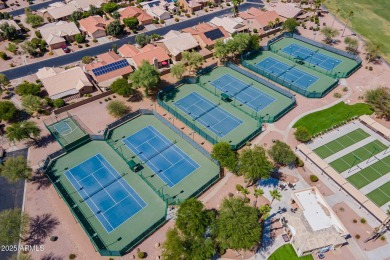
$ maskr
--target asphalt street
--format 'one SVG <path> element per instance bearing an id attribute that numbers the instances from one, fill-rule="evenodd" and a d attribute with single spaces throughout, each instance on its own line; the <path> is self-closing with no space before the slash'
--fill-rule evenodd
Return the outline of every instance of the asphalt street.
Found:
<path id="1" fill-rule="evenodd" d="M 111 49 L 113 44 L 115 44 L 119 47 L 125 44 L 135 44 L 135 34 L 108 43 L 71 53 L 62 56 L 56 57 L 22 66 L 17 67 L 1 72 L 7 76 L 7 78 L 11 80 L 35 73 L 42 67 L 56 67 L 61 66 L 79 61 L 85 56 L 95 56 L 106 52 Z M 181 30 L 185 28 L 194 26 L 200 23 L 210 21 L 212 18 L 227 15 L 232 13 L 232 8 L 230 7 L 198 17 L 178 23 L 177 23 L 150 31 L 144 33 L 149 35 L 154 34 L 164 35 L 171 30 Z M 240 11 L 244 11 L 252 7 L 259 7 L 260 1 L 254 1 L 250 3 L 245 3 L 240 6 Z"/>
<path id="2" fill-rule="evenodd" d="M 46 7 L 53 3 L 58 2 L 64 2 L 60 0 L 52 0 L 50 1 L 49 1 L 32 5 L 28 6 L 31 10 L 35 11 Z M 7 12 L 10 14 L 15 17 L 16 16 L 18 16 L 24 14 L 24 8 L 19 8 L 19 9 Z"/>

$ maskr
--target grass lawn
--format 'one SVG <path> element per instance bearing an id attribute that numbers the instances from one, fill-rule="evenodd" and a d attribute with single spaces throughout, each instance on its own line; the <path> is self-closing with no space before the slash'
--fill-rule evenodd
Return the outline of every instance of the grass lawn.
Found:
<path id="1" fill-rule="evenodd" d="M 313 259 L 312 255 L 302 256 L 304 257 L 298 257 L 293 248 L 291 244 L 285 244 L 276 250 L 268 259 L 269 260 L 293 260 L 297 259 L 302 260 L 311 260 Z"/>
<path id="2" fill-rule="evenodd" d="M 333 106 L 324 110 L 318 111 L 305 116 L 296 122 L 293 127 L 296 128 L 300 126 L 306 127 L 309 130 L 310 134 L 316 134 L 323 131 L 327 129 L 332 125 L 335 125 L 344 121 L 348 118 L 356 116 L 360 116 L 366 114 L 370 115 L 374 112 L 369 105 L 363 103 L 359 103 L 352 105 L 348 105 L 343 102 L 341 102 Z"/>
<path id="3" fill-rule="evenodd" d="M 324 4 L 332 14 L 336 16 L 345 23 L 347 21 L 346 16 L 351 10 L 355 13 L 348 25 L 356 32 L 367 40 L 377 43 L 381 43 L 383 46 L 383 57 L 390 63 L 390 17 L 389 13 L 390 7 L 390 0 L 328 0 L 324 2 Z M 336 13 L 337 7 L 341 10 L 340 14 Z"/>

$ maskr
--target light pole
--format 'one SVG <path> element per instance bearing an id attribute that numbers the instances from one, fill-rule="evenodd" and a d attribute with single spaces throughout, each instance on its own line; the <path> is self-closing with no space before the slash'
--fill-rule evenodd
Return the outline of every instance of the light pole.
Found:
<path id="1" fill-rule="evenodd" d="M 377 151 L 378 151 L 380 150 L 376 148 L 376 145 L 375 147 L 374 145 L 373 150 L 370 156 L 369 157 L 369 158 L 366 163 L 367 165 L 368 163 L 370 158 L 374 155 L 375 157 L 374 153 Z"/>

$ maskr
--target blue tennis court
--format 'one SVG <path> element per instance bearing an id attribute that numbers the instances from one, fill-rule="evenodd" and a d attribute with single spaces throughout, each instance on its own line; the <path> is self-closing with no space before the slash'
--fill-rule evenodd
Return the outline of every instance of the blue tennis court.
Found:
<path id="1" fill-rule="evenodd" d="M 284 81 L 292 84 L 302 89 L 306 89 L 316 82 L 318 78 L 303 71 L 294 67 L 296 66 L 291 66 L 283 62 L 277 60 L 271 57 L 267 57 L 267 58 L 256 64 L 256 66 L 264 70 L 272 75 L 277 78 L 283 79 Z"/>
<path id="2" fill-rule="evenodd" d="M 296 58 L 298 58 L 306 61 L 316 66 L 318 66 L 326 70 L 332 70 L 339 65 L 342 61 L 337 59 L 318 52 L 320 50 L 319 49 L 315 51 L 295 43 L 293 43 L 288 46 L 282 49 L 282 53 L 283 52 Z"/>
<path id="3" fill-rule="evenodd" d="M 194 120 L 196 120 L 215 134 L 220 137 L 224 136 L 230 132 L 243 123 L 243 121 L 235 117 L 225 110 L 221 108 L 216 104 L 210 101 L 204 97 L 195 92 L 193 92 L 188 95 L 175 102 L 174 105 L 187 114 Z"/>
<path id="4" fill-rule="evenodd" d="M 229 97 L 233 97 L 241 103 L 255 111 L 260 111 L 268 106 L 276 100 L 272 97 L 259 90 L 251 85 L 244 82 L 230 75 L 226 74 L 211 82 L 210 84 L 229 96 Z"/>
<path id="5" fill-rule="evenodd" d="M 123 141 L 129 148 L 136 155 L 154 171 L 161 179 L 164 182 L 170 187 L 174 186 L 197 169 L 200 166 L 194 161 L 178 147 L 155 129 L 153 126 L 147 126 L 123 140 Z"/>
<path id="6" fill-rule="evenodd" d="M 148 205 L 142 199 L 112 166 L 101 154 L 97 154 L 73 168 L 66 171 L 65 175 L 83 199 L 81 202 L 85 202 L 93 213 L 98 219 L 108 233 L 115 229 L 145 207 Z"/>

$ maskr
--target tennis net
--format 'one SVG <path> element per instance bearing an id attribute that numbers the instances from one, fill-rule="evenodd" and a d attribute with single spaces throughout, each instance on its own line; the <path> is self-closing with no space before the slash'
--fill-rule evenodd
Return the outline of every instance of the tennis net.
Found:
<path id="1" fill-rule="evenodd" d="M 212 110 L 219 106 L 219 104 L 212 106 L 211 108 L 202 113 L 198 116 L 193 119 L 196 120 L 203 116 L 204 115 L 208 113 Z"/>
<path id="2" fill-rule="evenodd" d="M 142 161 L 142 164 L 144 164 L 148 161 L 149 161 L 155 157 L 168 149 L 176 144 L 177 142 L 175 139 L 173 142 L 168 144 L 168 145 L 163 148 L 159 150 L 155 153 L 147 158 L 144 158 L 146 159 Z"/>

